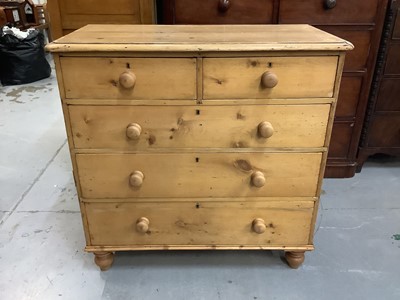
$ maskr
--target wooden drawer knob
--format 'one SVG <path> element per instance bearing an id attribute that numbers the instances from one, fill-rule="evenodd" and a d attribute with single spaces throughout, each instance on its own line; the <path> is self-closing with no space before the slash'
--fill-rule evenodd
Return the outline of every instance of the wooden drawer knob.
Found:
<path id="1" fill-rule="evenodd" d="M 324 8 L 328 10 L 329 9 L 331 9 L 335 7 L 336 5 L 336 0 L 324 0 Z"/>
<path id="2" fill-rule="evenodd" d="M 138 232 L 144 233 L 148 232 L 149 228 L 149 224 L 150 224 L 149 220 L 145 217 L 142 217 L 138 219 L 136 223 L 136 228 Z"/>
<path id="3" fill-rule="evenodd" d="M 271 123 L 266 121 L 262 121 L 258 126 L 258 132 L 259 136 L 265 138 L 269 138 L 273 135 L 274 131 L 274 129 Z"/>
<path id="4" fill-rule="evenodd" d="M 265 177 L 263 173 L 259 171 L 255 171 L 252 175 L 251 177 L 251 181 L 254 186 L 257 187 L 262 187 L 264 186 L 266 181 Z"/>
<path id="5" fill-rule="evenodd" d="M 262 74 L 261 80 L 263 87 L 268 88 L 274 88 L 278 83 L 278 79 L 277 75 L 272 72 L 268 71 Z"/>
<path id="6" fill-rule="evenodd" d="M 131 89 L 135 86 L 136 80 L 136 76 L 134 73 L 127 71 L 121 74 L 119 78 L 119 82 L 122 87 L 126 89 Z"/>
<path id="7" fill-rule="evenodd" d="M 130 175 L 129 180 L 129 184 L 133 187 L 140 187 L 143 183 L 144 178 L 144 174 L 140 171 L 135 171 Z"/>
<path id="8" fill-rule="evenodd" d="M 261 234 L 265 232 L 266 230 L 266 225 L 264 220 L 260 218 L 255 218 L 252 223 L 252 227 L 253 231 L 257 233 L 257 234 Z"/>
<path id="9" fill-rule="evenodd" d="M 129 139 L 134 140 L 139 138 L 141 134 L 142 130 L 141 126 L 139 124 L 135 123 L 132 123 L 128 125 L 126 129 L 126 135 Z"/>
<path id="10" fill-rule="evenodd" d="M 218 7 L 219 12 L 224 13 L 230 8 L 231 4 L 231 0 L 219 0 Z"/>

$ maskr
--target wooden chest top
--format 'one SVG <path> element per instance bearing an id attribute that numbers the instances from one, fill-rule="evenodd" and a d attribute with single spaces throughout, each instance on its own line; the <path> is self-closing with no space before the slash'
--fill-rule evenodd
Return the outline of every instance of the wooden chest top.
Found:
<path id="1" fill-rule="evenodd" d="M 224 51 L 295 51 L 302 50 L 341 51 L 353 49 L 353 44 L 308 25 L 210 25 L 204 26 L 182 25 L 88 25 L 78 30 L 57 40 L 46 48 L 52 52 L 81 52 L 92 51 L 119 52 L 142 51 L 193 52 Z"/>

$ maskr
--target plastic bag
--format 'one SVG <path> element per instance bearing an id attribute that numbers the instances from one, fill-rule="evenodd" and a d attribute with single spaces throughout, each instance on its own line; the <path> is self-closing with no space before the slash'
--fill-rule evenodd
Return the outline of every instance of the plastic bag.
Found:
<path id="1" fill-rule="evenodd" d="M 43 34 L 36 30 L 32 30 L 25 39 L 20 39 L 11 34 L 7 34 L 3 35 L 0 31 L 0 79 L 3 85 L 15 85 L 29 83 L 49 77 L 51 73 L 51 68 L 45 57 L 44 44 L 44 38 Z"/>

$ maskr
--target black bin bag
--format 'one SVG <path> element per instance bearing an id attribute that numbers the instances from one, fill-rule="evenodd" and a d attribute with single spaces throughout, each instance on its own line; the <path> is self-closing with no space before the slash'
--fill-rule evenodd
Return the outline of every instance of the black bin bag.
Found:
<path id="1" fill-rule="evenodd" d="M 51 69 L 49 64 L 45 57 L 44 44 L 44 38 L 43 34 L 36 30 L 31 31 L 25 39 L 19 39 L 11 34 L 5 34 L 4 37 L 0 29 L 0 80 L 3 85 L 15 85 L 29 83 L 49 77 L 51 73 Z"/>

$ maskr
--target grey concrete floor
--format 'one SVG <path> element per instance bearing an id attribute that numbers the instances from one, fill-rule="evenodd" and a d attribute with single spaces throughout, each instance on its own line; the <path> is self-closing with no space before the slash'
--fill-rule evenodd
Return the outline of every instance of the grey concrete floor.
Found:
<path id="1" fill-rule="evenodd" d="M 108 272 L 100 272 L 93 262 L 93 256 L 83 251 L 84 239 L 76 192 L 71 172 L 71 164 L 66 143 L 66 137 L 55 77 L 24 86 L 0 87 L 0 299 L 175 299 L 387 299 L 400 300 L 400 160 L 371 160 L 367 162 L 362 172 L 351 179 L 330 179 L 325 181 L 315 240 L 316 251 L 307 253 L 304 265 L 297 270 L 290 269 L 282 261 L 282 253 L 263 251 L 233 251 L 153 252 L 117 253 L 114 265 Z"/>

